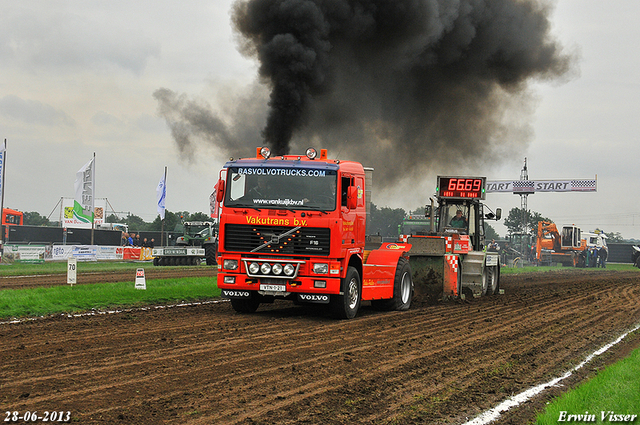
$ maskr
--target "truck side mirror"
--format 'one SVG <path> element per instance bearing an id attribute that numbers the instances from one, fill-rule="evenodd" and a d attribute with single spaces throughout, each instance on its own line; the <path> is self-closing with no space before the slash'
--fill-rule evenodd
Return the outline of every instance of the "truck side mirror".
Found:
<path id="1" fill-rule="evenodd" d="M 501 218 L 501 212 L 502 212 L 501 208 L 496 208 L 496 216 L 495 220 L 500 220 Z"/>
<path id="2" fill-rule="evenodd" d="M 219 204 L 221 202 L 224 200 L 225 186 L 225 181 L 221 179 L 218 183 L 217 185 L 216 200 Z"/>
<path id="3" fill-rule="evenodd" d="M 357 188 L 354 186 L 349 186 L 347 190 L 347 205 L 346 205 L 348 209 L 355 209 L 357 205 Z"/>

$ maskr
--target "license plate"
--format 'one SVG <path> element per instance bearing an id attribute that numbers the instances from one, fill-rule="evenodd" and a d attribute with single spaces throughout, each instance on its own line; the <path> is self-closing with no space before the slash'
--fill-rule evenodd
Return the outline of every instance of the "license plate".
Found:
<path id="1" fill-rule="evenodd" d="M 260 284 L 260 289 L 261 291 L 282 292 L 286 292 L 286 285 L 263 284 L 262 284 Z"/>

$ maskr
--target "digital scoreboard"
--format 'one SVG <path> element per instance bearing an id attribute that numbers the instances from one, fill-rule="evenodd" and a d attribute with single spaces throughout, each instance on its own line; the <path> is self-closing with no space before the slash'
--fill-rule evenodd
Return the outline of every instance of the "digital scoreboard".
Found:
<path id="1" fill-rule="evenodd" d="M 486 177 L 448 177 L 438 176 L 437 196 L 441 198 L 468 199 L 485 199 Z"/>

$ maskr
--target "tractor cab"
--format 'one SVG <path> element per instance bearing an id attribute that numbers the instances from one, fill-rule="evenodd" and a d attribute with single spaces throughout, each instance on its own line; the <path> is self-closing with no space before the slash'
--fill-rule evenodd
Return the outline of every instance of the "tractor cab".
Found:
<path id="1" fill-rule="evenodd" d="M 461 235 L 467 235 L 473 250 L 482 251 L 485 244 L 485 232 L 484 219 L 500 220 L 501 210 L 497 208 L 496 213 L 484 214 L 484 206 L 481 200 L 485 199 L 485 187 L 486 181 L 484 177 L 467 178 L 463 177 L 438 177 L 437 195 L 438 203 L 436 224 L 437 223 L 436 233 L 458 239 Z"/>

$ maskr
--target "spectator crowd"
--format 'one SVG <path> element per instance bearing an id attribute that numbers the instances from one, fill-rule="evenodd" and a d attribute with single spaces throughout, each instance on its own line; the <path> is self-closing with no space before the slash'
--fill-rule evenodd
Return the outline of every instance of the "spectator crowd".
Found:
<path id="1" fill-rule="evenodd" d="M 132 233 L 122 232 L 121 243 L 122 246 L 141 247 L 146 247 L 153 248 L 155 243 L 154 237 L 149 240 L 146 238 L 141 239 L 139 234 Z"/>

